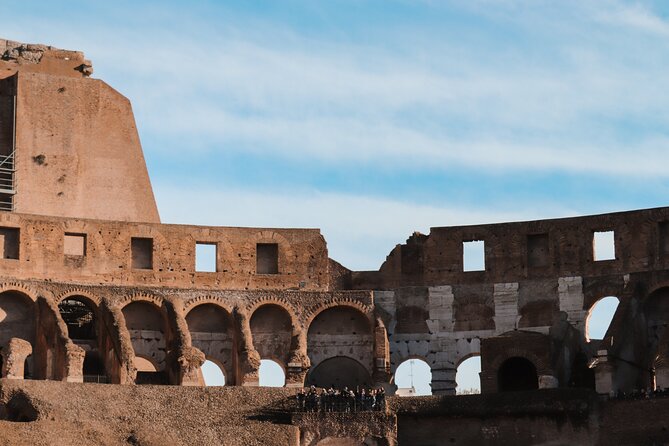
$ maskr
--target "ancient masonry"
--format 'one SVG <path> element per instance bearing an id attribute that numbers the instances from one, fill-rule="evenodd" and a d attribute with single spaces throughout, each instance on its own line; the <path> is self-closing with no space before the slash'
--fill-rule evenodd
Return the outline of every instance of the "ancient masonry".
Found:
<path id="1" fill-rule="evenodd" d="M 552 418 L 531 404 L 548 395 L 566 399 L 560 410 L 569 419 L 574 389 L 591 389 L 584 398 L 602 414 L 599 424 L 616 422 L 612 410 L 600 398 L 620 392 L 669 387 L 669 207 L 585 217 L 488 225 L 432 228 L 429 235 L 415 234 L 392 250 L 378 271 L 351 271 L 329 258 L 326 243 L 319 230 L 161 225 L 129 101 L 102 81 L 91 78 L 92 66 L 81 53 L 0 40 L 0 327 L 2 381 L 31 379 L 80 383 L 204 385 L 200 366 L 208 359 L 220 367 L 229 386 L 257 387 L 260 359 L 272 359 L 284 367 L 287 388 L 342 386 L 384 386 L 392 395 L 394 371 L 406 359 L 419 358 L 431 365 L 434 395 L 454 395 L 456 368 L 467 358 L 480 354 L 482 397 L 451 397 L 505 408 L 515 391 L 524 391 L 524 415 L 538 409 L 552 424 Z M 338 441 L 331 431 L 326 442 L 306 417 L 293 422 L 303 430 L 296 444 L 436 444 L 441 421 L 455 414 L 432 399 L 431 407 L 391 399 L 393 419 L 386 432 L 366 432 L 364 439 Z M 503 424 L 487 425 L 480 419 L 497 417 L 495 409 L 467 407 L 455 415 L 470 421 L 448 424 L 451 437 L 476 431 L 487 444 L 501 444 L 513 434 Z M 605 296 L 616 296 L 621 303 L 603 340 L 588 340 L 586 329 L 591 308 Z M 199 244 L 215 247 L 216 259 L 214 272 L 196 272 L 195 253 Z M 485 248 L 480 270 L 466 272 L 462 249 L 475 240 Z M 601 234 L 613 236 L 614 257 L 598 259 L 592 241 Z M 583 439 L 604 438 L 589 420 Z M 561 430 L 546 430 L 554 440 Z"/>

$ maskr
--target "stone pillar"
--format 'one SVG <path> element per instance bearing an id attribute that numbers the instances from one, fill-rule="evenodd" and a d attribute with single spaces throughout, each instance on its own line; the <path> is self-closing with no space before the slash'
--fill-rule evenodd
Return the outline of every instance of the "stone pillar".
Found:
<path id="1" fill-rule="evenodd" d="M 311 364 L 307 354 L 307 345 L 306 332 L 300 327 L 294 325 L 291 340 L 291 350 L 290 355 L 286 369 L 286 387 L 293 388 L 299 388 L 304 387 L 307 374 Z"/>
<path id="2" fill-rule="evenodd" d="M 374 365 L 373 378 L 375 386 L 381 386 L 389 384 L 392 376 L 390 372 L 390 358 L 388 338 L 385 326 L 383 322 L 380 318 L 377 317 L 374 332 Z"/>
<path id="3" fill-rule="evenodd" d="M 66 347 L 65 368 L 65 382 L 76 382 L 81 383 L 84 381 L 83 372 L 83 365 L 85 357 L 85 351 L 79 346 L 73 343 L 69 342 Z"/>
<path id="4" fill-rule="evenodd" d="M 3 363 L 2 370 L 2 376 L 7 379 L 24 379 L 24 365 L 27 357 L 32 354 L 32 345 L 27 341 L 17 338 L 11 338 L 2 350 Z"/>
<path id="5" fill-rule="evenodd" d="M 493 295 L 495 307 L 495 314 L 494 318 L 496 335 L 517 329 L 518 319 L 519 321 L 518 308 L 519 287 L 518 283 L 496 283 L 494 287 Z"/>
<path id="6" fill-rule="evenodd" d="M 234 312 L 236 327 L 239 334 L 238 350 L 237 385 L 248 386 L 259 386 L 259 377 L 258 373 L 260 365 L 260 357 L 253 345 L 252 333 L 250 327 L 250 322 L 245 313 L 236 308 Z"/>
<path id="7" fill-rule="evenodd" d="M 451 286 L 437 286 L 428 288 L 429 316 L 428 325 L 432 333 L 445 332 L 452 332 L 453 328 L 453 309 L 454 295 Z"/>
<path id="8" fill-rule="evenodd" d="M 558 288 L 560 311 L 567 313 L 567 320 L 582 333 L 585 334 L 585 319 L 587 312 L 583 310 L 584 298 L 582 277 L 577 276 L 573 277 L 562 277 L 558 279 Z"/>
<path id="9" fill-rule="evenodd" d="M 186 346 L 181 349 L 180 354 L 176 360 L 178 365 L 179 380 L 178 384 L 185 386 L 202 386 L 200 369 L 205 360 L 205 354 L 195 347 L 191 346 Z"/>
<path id="10" fill-rule="evenodd" d="M 613 384 L 614 370 L 613 364 L 608 360 L 607 356 L 608 352 L 605 350 L 601 350 L 597 352 L 598 357 L 596 361 L 595 369 L 595 384 L 597 393 L 600 394 L 611 395 L 618 389 L 615 389 Z"/>
<path id="11" fill-rule="evenodd" d="M 432 382 L 431 386 L 433 395 L 454 395 L 456 392 L 456 383 L 455 379 L 456 375 L 456 368 L 446 368 L 436 369 L 436 368 L 432 370 Z"/>

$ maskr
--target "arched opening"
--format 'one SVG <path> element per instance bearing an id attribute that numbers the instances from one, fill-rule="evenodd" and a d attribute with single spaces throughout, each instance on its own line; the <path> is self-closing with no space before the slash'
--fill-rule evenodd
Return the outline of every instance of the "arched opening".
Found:
<path id="1" fill-rule="evenodd" d="M 513 357 L 506 360 L 500 367 L 498 371 L 498 388 L 499 392 L 514 391 L 534 390 L 538 389 L 538 378 L 536 368 L 532 362 L 522 357 Z"/>
<path id="2" fill-rule="evenodd" d="M 192 345 L 202 351 L 206 358 L 218 366 L 225 377 L 225 383 L 233 386 L 236 382 L 233 372 L 236 366 L 236 339 L 234 326 L 231 314 L 223 308 L 215 304 L 205 303 L 192 308 L 185 317 L 191 335 Z"/>
<path id="3" fill-rule="evenodd" d="M 0 294 L 0 346 L 6 346 L 11 338 L 19 338 L 24 340 L 35 346 L 35 341 L 36 329 L 35 304 L 29 297 L 22 293 L 15 291 L 7 291 Z"/>
<path id="4" fill-rule="evenodd" d="M 619 298 L 612 296 L 607 296 L 597 301 L 590 309 L 586 318 L 585 327 L 586 341 L 590 342 L 592 340 L 600 340 L 604 338 L 612 321 L 619 304 Z"/>
<path id="5" fill-rule="evenodd" d="M 265 387 L 283 387 L 285 384 L 285 373 L 280 364 L 275 361 L 267 359 L 262 359 L 259 370 L 259 385 Z"/>
<path id="6" fill-rule="evenodd" d="M 225 374 L 221 367 L 214 362 L 210 360 L 206 360 L 201 367 L 202 382 L 206 386 L 225 386 Z"/>
<path id="7" fill-rule="evenodd" d="M 137 370 L 136 384 L 143 384 L 162 385 L 167 384 L 166 374 L 158 369 L 158 365 L 150 358 L 139 356 L 134 356 L 134 365 Z"/>
<path id="8" fill-rule="evenodd" d="M 456 394 L 460 395 L 473 394 L 481 394 L 481 389 L 480 377 L 481 369 L 481 359 L 480 355 L 474 355 L 460 362 L 456 371 Z"/>
<path id="9" fill-rule="evenodd" d="M 267 304 L 261 306 L 253 312 L 250 321 L 250 326 L 252 334 L 254 347 L 259 354 L 261 358 L 277 358 L 285 363 L 289 360 L 292 336 L 292 320 L 290 315 L 285 309 L 278 305 L 272 304 Z"/>
<path id="10" fill-rule="evenodd" d="M 309 327 L 307 336 L 308 354 L 312 364 L 312 371 L 309 376 L 316 377 L 319 383 L 325 383 L 328 387 L 334 383 L 369 381 L 370 372 L 373 368 L 373 347 L 374 343 L 371 324 L 366 315 L 356 308 L 345 306 L 336 306 L 323 311 L 316 316 Z M 343 376 L 343 372 L 336 371 L 341 367 L 355 374 L 349 379 Z M 334 370 L 334 374 L 330 374 L 327 370 Z"/>
<path id="11" fill-rule="evenodd" d="M 68 329 L 68 336 L 74 341 L 93 340 L 97 339 L 95 311 L 82 299 L 73 296 L 67 298 L 60 302 L 58 306 L 60 314 Z"/>
<path id="12" fill-rule="evenodd" d="M 313 385 L 317 387 L 326 388 L 332 387 L 336 389 L 342 389 L 347 386 L 350 390 L 359 387 L 370 387 L 373 383 L 370 375 L 366 368 L 356 360 L 346 357 L 335 357 L 323 361 L 310 372 L 307 378 L 307 386 Z"/>
<path id="13" fill-rule="evenodd" d="M 125 306 L 122 310 L 130 336 L 135 355 L 135 366 L 138 370 L 136 384 L 167 384 L 167 377 L 165 371 L 166 345 L 164 319 L 161 310 L 152 303 L 140 301 L 135 301 Z M 150 368 L 147 363 L 152 364 Z"/>
<path id="14" fill-rule="evenodd" d="M 394 377 L 394 383 L 397 388 L 396 395 L 401 396 L 423 396 L 432 394 L 431 384 L 432 378 L 431 369 L 427 362 L 417 358 L 414 358 L 403 361 L 397 368 Z"/>
<path id="15" fill-rule="evenodd" d="M 82 296 L 70 296 L 61 301 L 58 306 L 61 317 L 67 326 L 68 336 L 74 343 L 82 348 L 85 352 L 85 356 L 83 366 L 83 376 L 84 382 L 93 382 L 102 383 L 108 381 L 103 360 L 99 351 L 97 317 L 97 310 L 93 304 L 86 298 Z"/>

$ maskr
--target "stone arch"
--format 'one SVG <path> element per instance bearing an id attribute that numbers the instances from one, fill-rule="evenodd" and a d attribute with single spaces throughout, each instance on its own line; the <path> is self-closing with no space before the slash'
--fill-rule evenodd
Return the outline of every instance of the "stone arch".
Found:
<path id="1" fill-rule="evenodd" d="M 201 305 L 206 304 L 212 304 L 220 307 L 228 313 L 233 315 L 233 306 L 229 304 L 227 300 L 221 297 L 217 296 L 205 295 L 207 296 L 198 296 L 187 300 L 184 304 L 184 314 L 186 315 L 194 308 Z"/>
<path id="2" fill-rule="evenodd" d="M 99 307 L 103 299 L 98 295 L 82 288 L 71 288 L 57 295 L 54 300 L 56 304 L 58 304 L 65 299 L 72 297 L 82 298 L 87 300 L 87 303 L 97 308 Z"/>
<path id="3" fill-rule="evenodd" d="M 31 301 L 36 302 L 38 293 L 33 289 L 20 283 L 8 282 L 0 284 L 0 294 L 4 293 L 9 291 L 19 293 L 31 300 Z"/>
<path id="4" fill-rule="evenodd" d="M 265 302 L 255 308 L 250 317 L 250 327 L 253 339 L 253 344 L 261 359 L 270 359 L 284 365 L 289 362 L 292 346 L 293 330 L 294 320 L 289 312 L 285 307 L 272 303 Z"/>
<path id="5" fill-rule="evenodd" d="M 154 358 L 148 357 L 144 355 L 136 355 L 133 361 L 135 368 L 140 372 L 156 372 L 159 367 Z"/>
<path id="6" fill-rule="evenodd" d="M 273 357 L 269 357 L 265 358 L 262 358 L 260 362 L 260 366 L 258 371 L 259 385 L 269 387 L 284 387 L 286 384 L 287 371 L 284 363 Z M 272 373 L 272 372 L 281 374 L 281 376 L 266 376 L 267 373 Z M 269 368 L 271 370 L 265 370 Z"/>
<path id="7" fill-rule="evenodd" d="M 615 312 L 619 306 L 621 300 L 616 296 L 611 295 L 609 296 L 603 296 L 598 299 L 588 308 L 585 319 L 584 331 L 586 342 L 590 342 L 593 339 L 603 339 L 611 324 L 615 315 Z M 593 327 L 592 321 L 593 315 L 596 319 L 604 305 L 610 305 L 604 300 L 609 300 L 611 299 L 616 299 L 615 307 L 609 317 L 607 317 L 608 321 L 602 321 L 607 327 L 601 337 L 593 337 L 590 332 L 592 331 Z M 595 321 L 596 323 L 600 323 L 600 321 Z"/>
<path id="8" fill-rule="evenodd" d="M 215 358 L 208 358 L 202 365 L 198 374 L 201 385 L 212 386 L 213 384 L 206 382 L 206 378 L 204 370 L 206 363 L 210 363 L 217 367 L 223 377 L 223 382 L 222 386 L 228 385 L 228 378 L 226 374 L 224 366 Z M 218 386 L 218 384 L 215 385 Z"/>
<path id="9" fill-rule="evenodd" d="M 134 352 L 134 356 L 149 359 L 156 365 L 156 373 L 163 375 L 150 377 L 137 375 L 137 383 L 158 383 L 166 381 L 167 337 L 167 321 L 163 310 L 153 300 L 137 297 L 127 302 L 121 308 Z"/>
<path id="10" fill-rule="evenodd" d="M 497 370 L 497 386 L 499 392 L 533 390 L 537 390 L 539 386 L 537 368 L 529 359 L 521 356 L 513 356 L 504 360 Z"/>
<path id="11" fill-rule="evenodd" d="M 332 299 L 334 300 L 329 300 L 319 305 L 313 310 L 309 312 L 306 316 L 304 324 L 305 327 L 310 327 L 315 318 L 325 311 L 337 307 L 349 307 L 357 310 L 366 316 L 369 321 L 371 327 L 373 327 L 375 323 L 372 306 L 365 304 L 353 299 Z"/>
<path id="12" fill-rule="evenodd" d="M 246 313 L 252 317 L 253 313 L 259 308 L 266 305 L 275 305 L 280 307 L 289 314 L 292 322 L 295 325 L 300 323 L 300 319 L 298 315 L 301 312 L 287 299 L 268 294 L 267 296 L 263 296 L 252 301 L 245 307 Z"/>
<path id="13" fill-rule="evenodd" d="M 36 337 L 37 323 L 36 319 L 37 315 L 35 298 L 23 290 L 12 287 L 2 287 L 0 290 L 0 346 L 6 346 L 12 338 L 17 338 L 25 340 L 34 346 Z"/>
<path id="14" fill-rule="evenodd" d="M 106 380 L 106 372 L 104 363 L 103 344 L 102 340 L 104 336 L 102 332 L 103 326 L 100 316 L 99 306 L 91 295 L 69 292 L 57 298 L 59 313 L 67 328 L 67 335 L 73 343 L 83 349 L 84 353 L 83 368 L 82 372 L 84 381 L 97 382 Z"/>
<path id="15" fill-rule="evenodd" d="M 307 335 L 307 353 L 312 365 L 313 372 L 321 362 L 334 357 L 346 357 L 362 364 L 370 374 L 373 369 L 374 345 L 374 321 L 364 312 L 352 305 L 331 305 L 319 312 L 311 319 Z"/>
<path id="16" fill-rule="evenodd" d="M 191 337 L 192 345 L 204 353 L 206 359 L 216 363 L 221 369 L 226 378 L 226 385 L 233 385 L 237 383 L 236 369 L 238 365 L 237 348 L 239 336 L 234 321 L 232 312 L 215 301 L 200 300 L 196 305 L 189 306 L 185 318 Z"/>
<path id="17" fill-rule="evenodd" d="M 70 294 L 58 300 L 58 307 L 60 314 L 68 329 L 68 336 L 73 340 L 93 340 L 97 339 L 98 325 L 99 319 L 97 306 L 90 298 L 76 294 Z"/>
<path id="18" fill-rule="evenodd" d="M 514 346 L 505 350 L 502 354 L 496 357 L 490 364 L 490 368 L 495 371 L 498 370 L 503 362 L 512 357 L 521 357 L 526 359 L 532 363 L 536 367 L 538 375 L 553 375 L 553 372 L 548 361 L 548 357 L 544 358 L 538 356 L 534 353 L 523 348 Z M 512 333 L 518 337 L 518 342 L 522 342 L 522 335 L 539 336 L 543 336 L 533 332 L 515 331 L 510 333 Z"/>
<path id="19" fill-rule="evenodd" d="M 430 395 L 432 392 L 432 368 L 426 358 L 420 355 L 409 355 L 395 367 L 391 380 L 391 384 L 394 384 L 398 389 L 409 389 L 411 382 L 403 383 L 407 377 L 404 373 L 411 373 L 406 369 L 412 366 L 411 362 L 416 366 L 413 371 L 413 385 L 415 392 L 410 395 L 402 395 L 402 396 L 425 395 Z M 421 372 L 420 368 L 426 368 L 430 371 L 428 376 L 421 376 Z M 402 374 L 399 384 L 398 382 L 398 373 Z M 415 364 L 417 360 L 419 364 Z"/>
<path id="20" fill-rule="evenodd" d="M 340 356 L 331 357 L 321 362 L 315 367 L 312 368 L 307 377 L 307 385 L 325 388 L 330 387 L 341 389 L 345 387 L 352 389 L 359 387 L 369 387 L 373 384 L 371 375 L 365 366 L 358 361 L 349 357 Z"/>
<path id="21" fill-rule="evenodd" d="M 155 294 L 149 293 L 137 293 L 135 294 L 125 295 L 116 300 L 121 309 L 134 302 L 146 302 L 152 304 L 160 310 L 163 306 L 164 301 L 163 297 Z"/>
<path id="22" fill-rule="evenodd" d="M 481 388 L 481 381 L 480 376 L 482 364 L 481 363 L 481 353 L 480 352 L 471 352 L 461 357 L 456 361 L 455 366 L 456 374 L 455 372 L 456 392 L 457 393 L 469 392 L 471 390 L 477 390 L 480 394 Z M 468 366 L 464 364 L 469 364 L 474 358 L 478 358 L 478 386 L 469 387 L 463 382 L 468 381 L 467 376 L 462 376 L 463 373 L 468 373 L 468 371 L 463 369 Z"/>

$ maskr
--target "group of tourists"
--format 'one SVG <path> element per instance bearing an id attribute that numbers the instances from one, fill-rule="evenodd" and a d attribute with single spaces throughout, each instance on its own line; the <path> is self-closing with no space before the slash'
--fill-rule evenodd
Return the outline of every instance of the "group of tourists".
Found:
<path id="1" fill-rule="evenodd" d="M 332 388 L 318 390 L 315 386 L 311 386 L 308 390 L 301 389 L 297 395 L 298 406 L 300 410 L 310 412 L 348 412 L 371 411 L 380 411 L 385 410 L 385 392 L 384 388 L 372 389 L 359 388 L 355 390 L 351 390 L 346 387 L 340 390 Z"/>
<path id="2" fill-rule="evenodd" d="M 611 397 L 617 399 L 629 400 L 640 399 L 646 399 L 658 397 L 664 397 L 669 396 L 669 388 L 661 389 L 655 389 L 650 388 L 646 389 L 636 389 L 630 392 L 626 392 L 620 391 L 616 392 L 612 392 Z"/>

